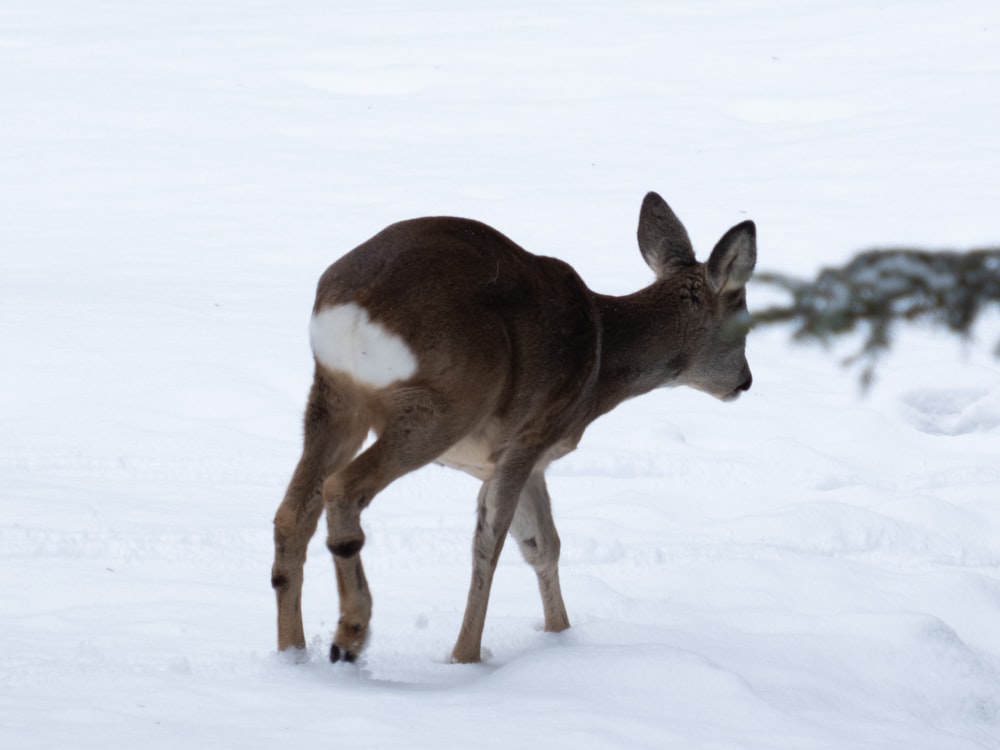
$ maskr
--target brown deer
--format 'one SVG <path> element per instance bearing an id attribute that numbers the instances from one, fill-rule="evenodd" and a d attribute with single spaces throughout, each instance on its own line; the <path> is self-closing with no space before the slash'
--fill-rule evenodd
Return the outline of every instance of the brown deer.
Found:
<path id="1" fill-rule="evenodd" d="M 432 217 L 394 223 L 338 260 L 320 278 L 309 331 L 316 369 L 304 419 L 304 450 L 274 521 L 275 549 L 272 584 L 277 596 L 279 650 L 305 648 L 300 599 L 307 545 L 325 509 L 339 595 L 340 617 L 330 653 L 331 661 L 353 661 L 366 643 L 372 602 L 360 555 L 365 538 L 360 513 L 390 482 L 434 460 L 482 479 L 473 545 L 473 569 L 466 610 L 451 660 L 478 662 L 492 576 L 509 531 L 538 577 L 546 632 L 570 627 L 557 576 L 560 547 L 544 477 L 546 465 L 575 448 L 588 424 L 625 400 L 662 386 L 687 385 L 728 401 L 750 388 L 752 379 L 745 355 L 745 286 L 756 263 L 755 226 L 747 220 L 724 234 L 706 263 L 697 262 L 687 232 L 663 199 L 651 192 L 643 200 L 638 225 L 639 249 L 657 277 L 650 286 L 622 298 L 592 293 L 569 264 L 529 253 L 489 226 L 468 219 Z M 378 439 L 357 456 L 370 430 Z"/>

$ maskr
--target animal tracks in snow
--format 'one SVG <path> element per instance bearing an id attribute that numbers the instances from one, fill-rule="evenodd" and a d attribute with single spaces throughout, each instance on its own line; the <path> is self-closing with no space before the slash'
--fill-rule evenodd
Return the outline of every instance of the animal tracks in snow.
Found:
<path id="1" fill-rule="evenodd" d="M 945 435 L 957 435 L 994 430 L 1000 423 L 1000 394 L 984 387 L 965 388 L 923 388 L 910 391 L 901 396 L 900 401 L 904 406 L 907 418 L 918 429 L 928 434 Z"/>

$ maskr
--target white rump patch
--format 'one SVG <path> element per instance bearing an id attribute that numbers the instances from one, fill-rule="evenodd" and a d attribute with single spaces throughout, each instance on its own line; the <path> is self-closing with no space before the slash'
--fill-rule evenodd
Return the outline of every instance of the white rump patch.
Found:
<path id="1" fill-rule="evenodd" d="M 364 308 L 353 303 L 324 308 L 312 317 L 310 325 L 310 342 L 315 357 L 322 365 L 331 370 L 346 372 L 358 380 L 377 388 L 411 377 L 417 371 L 417 359 L 402 339 L 371 319 Z"/>

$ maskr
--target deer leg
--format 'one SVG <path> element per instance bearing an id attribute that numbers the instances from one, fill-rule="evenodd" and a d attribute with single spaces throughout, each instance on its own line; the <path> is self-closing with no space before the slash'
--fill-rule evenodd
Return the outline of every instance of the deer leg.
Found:
<path id="1" fill-rule="evenodd" d="M 523 557 L 534 569 L 537 576 L 543 607 L 546 632 L 558 632 L 567 629 L 570 625 L 562 597 L 558 569 L 560 541 L 552 516 L 551 503 L 543 473 L 533 473 L 529 478 L 520 496 L 511 526 L 511 535 L 516 539 Z"/>
<path id="2" fill-rule="evenodd" d="M 282 651 L 289 648 L 304 649 L 306 645 L 302 621 L 301 600 L 307 545 L 317 526 L 323 507 L 319 490 L 320 475 L 311 465 L 312 461 L 304 455 L 297 467 L 290 484 L 274 518 L 274 537 L 275 553 L 271 579 L 277 602 L 277 648 Z"/>
<path id="3" fill-rule="evenodd" d="M 368 430 L 368 424 L 357 407 L 349 390 L 317 373 L 310 394 L 305 416 L 305 433 L 303 453 L 274 519 L 275 554 L 271 580 L 277 599 L 277 644 L 279 651 L 290 648 L 305 649 L 301 609 L 301 597 L 307 546 L 316 529 L 323 507 L 321 487 L 324 476 L 346 464 L 359 449 Z"/>
<path id="4" fill-rule="evenodd" d="M 471 663 L 480 661 L 482 639 L 489 596 L 495 570 L 507 534 L 516 510 L 519 494 L 530 472 L 533 461 L 525 461 L 514 465 L 499 465 L 493 478 L 483 484 L 478 497 L 477 522 L 473 545 L 473 565 L 472 576 L 466 609 L 458 638 L 452 652 L 452 662 Z"/>
<path id="5" fill-rule="evenodd" d="M 372 598 L 364 572 L 360 553 L 365 540 L 359 516 L 376 495 L 397 478 L 437 458 L 461 437 L 467 425 L 453 417 L 453 411 L 429 389 L 407 388 L 393 394 L 387 416 L 378 438 L 371 446 L 340 471 L 328 477 L 323 484 L 322 494 L 328 522 L 328 546 L 333 556 L 340 602 L 340 617 L 330 653 L 331 661 L 353 661 L 364 646 L 367 639 L 371 614 Z"/>
<path id="6" fill-rule="evenodd" d="M 330 653 L 331 661 L 354 661 L 366 642 L 371 614 L 372 599 L 359 552 L 364 542 L 364 535 L 360 525 L 360 512 L 370 502 L 377 490 L 377 483 L 370 481 L 375 478 L 365 471 L 372 463 L 372 450 L 377 443 L 357 458 L 366 460 L 359 465 L 357 460 L 346 468 L 352 472 L 348 476 L 346 471 L 330 476 L 323 485 L 323 501 L 327 511 L 328 534 L 327 546 L 332 553 L 337 582 L 340 614 Z"/>

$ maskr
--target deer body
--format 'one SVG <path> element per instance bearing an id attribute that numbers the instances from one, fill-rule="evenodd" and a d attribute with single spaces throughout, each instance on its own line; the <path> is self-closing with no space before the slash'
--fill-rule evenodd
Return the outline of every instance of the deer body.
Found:
<path id="1" fill-rule="evenodd" d="M 275 519 L 275 560 L 272 575 L 278 606 L 278 649 L 305 648 L 301 614 L 301 589 L 306 547 L 324 509 L 337 577 L 341 614 L 330 657 L 352 661 L 366 643 L 372 599 L 361 564 L 361 511 L 393 480 L 434 460 L 482 479 L 473 547 L 473 571 L 465 617 L 452 656 L 458 662 L 478 661 L 490 585 L 506 534 L 511 533 L 538 577 L 547 631 L 561 631 L 569 626 L 558 579 L 559 540 L 544 479 L 546 465 L 575 448 L 588 424 L 623 401 L 663 385 L 691 385 L 726 400 L 751 387 L 743 334 L 732 334 L 728 324 L 745 310 L 744 287 L 756 258 L 753 223 L 746 222 L 727 232 L 706 264 L 697 263 L 685 230 L 660 197 L 650 193 L 640 211 L 639 248 L 658 278 L 651 286 L 623 298 L 592 293 L 567 263 L 527 252 L 494 229 L 472 220 L 438 217 L 394 223 L 334 263 L 320 279 L 309 333 L 317 367 L 306 410 L 304 451 Z M 357 456 L 370 429 L 378 438 Z"/>

